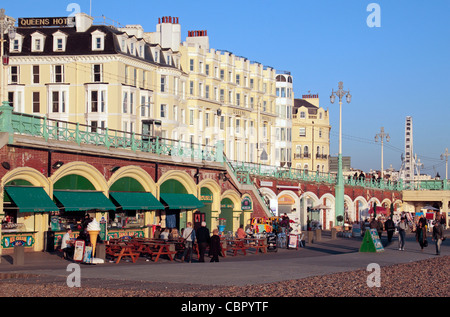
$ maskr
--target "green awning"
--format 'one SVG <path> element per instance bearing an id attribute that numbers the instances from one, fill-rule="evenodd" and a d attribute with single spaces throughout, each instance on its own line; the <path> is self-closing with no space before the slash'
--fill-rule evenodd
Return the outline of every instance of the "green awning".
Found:
<path id="1" fill-rule="evenodd" d="M 204 204 L 193 195 L 191 194 L 165 194 L 161 193 L 160 195 L 162 200 L 169 206 L 169 209 L 194 209 L 204 207 Z"/>
<path id="2" fill-rule="evenodd" d="M 164 207 L 151 193 L 147 192 L 110 192 L 110 196 L 116 201 L 123 210 L 157 210 L 164 209 Z"/>
<path id="3" fill-rule="evenodd" d="M 6 186 L 5 189 L 6 193 L 18 208 L 20 212 L 46 212 L 59 211 L 59 209 L 45 191 L 42 187 L 24 186 Z"/>
<path id="4" fill-rule="evenodd" d="M 116 206 L 101 192 L 95 191 L 79 191 L 59 190 L 55 190 L 53 194 L 57 201 L 61 203 L 66 211 L 77 211 L 100 210 L 106 211 L 109 210 L 116 210 Z"/>

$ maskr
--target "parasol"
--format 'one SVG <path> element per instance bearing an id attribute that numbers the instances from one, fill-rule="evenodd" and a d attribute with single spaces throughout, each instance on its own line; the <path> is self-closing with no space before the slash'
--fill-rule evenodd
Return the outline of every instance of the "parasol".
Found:
<path id="1" fill-rule="evenodd" d="M 380 214 L 388 215 L 388 210 L 385 208 L 380 206 L 376 206 L 376 214 L 382 213 Z M 372 208 L 369 210 L 369 214 L 374 214 L 374 208 Z"/>
<path id="2" fill-rule="evenodd" d="M 423 209 L 436 211 L 439 211 L 439 209 L 429 205 L 422 208 Z"/>

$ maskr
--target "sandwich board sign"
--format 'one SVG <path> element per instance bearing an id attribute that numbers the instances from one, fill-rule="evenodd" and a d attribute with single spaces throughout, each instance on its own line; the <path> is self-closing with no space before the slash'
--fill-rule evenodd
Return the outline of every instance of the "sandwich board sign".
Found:
<path id="1" fill-rule="evenodd" d="M 384 249 L 380 239 L 376 230 L 377 229 L 369 229 L 371 230 L 366 230 L 363 240 L 361 244 L 359 252 L 380 252 L 384 251 Z"/>

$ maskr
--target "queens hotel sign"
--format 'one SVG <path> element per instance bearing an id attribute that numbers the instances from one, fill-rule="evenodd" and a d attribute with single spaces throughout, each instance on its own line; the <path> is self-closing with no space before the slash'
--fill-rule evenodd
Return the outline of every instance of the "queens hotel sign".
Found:
<path id="1" fill-rule="evenodd" d="M 74 26 L 75 24 L 75 17 L 52 17 L 50 18 L 19 18 L 18 21 L 18 26 L 21 27 L 53 27 Z"/>

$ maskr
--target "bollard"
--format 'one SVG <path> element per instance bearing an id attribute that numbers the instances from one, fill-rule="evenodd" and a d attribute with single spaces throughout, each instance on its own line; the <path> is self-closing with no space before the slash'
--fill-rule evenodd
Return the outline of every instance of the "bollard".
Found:
<path id="1" fill-rule="evenodd" d="M 336 228 L 332 228 L 331 231 L 331 239 L 336 239 L 337 237 L 337 232 Z"/>
<path id="2" fill-rule="evenodd" d="M 97 244 L 96 249 L 96 253 L 95 257 L 101 259 L 106 260 L 106 245 L 103 243 L 99 244 Z"/>
<path id="3" fill-rule="evenodd" d="M 322 231 L 321 229 L 317 229 L 316 231 L 315 229 L 315 241 L 320 242 L 321 240 L 322 234 L 321 236 Z"/>
<path id="4" fill-rule="evenodd" d="M 13 263 L 15 265 L 24 265 L 24 259 L 25 247 L 21 245 L 22 246 L 14 246 L 14 250 Z"/>
<path id="5" fill-rule="evenodd" d="M 308 243 L 313 243 L 314 241 L 314 232 L 312 231 L 307 231 L 308 235 Z"/>

